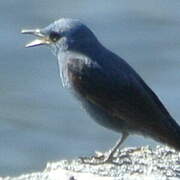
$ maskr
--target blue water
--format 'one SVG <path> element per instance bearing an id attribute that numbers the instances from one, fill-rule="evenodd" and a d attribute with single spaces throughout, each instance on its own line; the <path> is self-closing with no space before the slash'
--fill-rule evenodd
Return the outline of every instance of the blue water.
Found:
<path id="1" fill-rule="evenodd" d="M 104 45 L 118 54 L 134 67 L 148 84 L 157 94 L 173 116 L 180 124 L 180 94 L 180 10 L 180 1 L 156 0 L 147 1 L 143 0 L 131 1 L 132 0 L 110 1 L 101 0 L 95 1 L 85 0 L 67 1 L 51 0 L 53 1 L 35 0 L 28 1 L 20 0 L 16 1 L 10 0 L 8 1 L 0 1 L 0 18 L 1 22 L 0 33 L 0 46 L 1 50 L 0 55 L 0 176 L 17 175 L 24 173 L 42 170 L 47 162 L 57 161 L 61 159 L 90 155 L 96 150 L 103 151 L 108 149 L 113 145 L 120 135 L 97 125 L 82 109 L 79 104 L 67 90 L 62 88 L 61 83 L 59 79 L 56 59 L 48 49 L 40 47 L 28 49 L 23 48 L 25 44 L 33 38 L 26 36 L 20 34 L 21 28 L 30 28 L 43 27 L 55 20 L 61 17 L 79 18 L 93 30 L 99 39 Z M 153 146 L 157 143 L 152 140 L 136 136 L 133 136 L 128 139 L 124 146 L 146 145 L 149 144 Z"/>

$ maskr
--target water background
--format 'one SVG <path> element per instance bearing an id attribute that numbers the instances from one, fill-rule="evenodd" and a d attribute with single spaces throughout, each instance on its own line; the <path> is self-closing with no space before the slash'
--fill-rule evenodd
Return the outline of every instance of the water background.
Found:
<path id="1" fill-rule="evenodd" d="M 0 1 L 0 20 L 1 24 L 0 29 L 0 91 L 0 176 L 15 175 L 37 171 L 44 169 L 47 162 L 57 161 L 63 159 L 85 156 L 93 154 L 94 150 L 104 151 L 110 148 L 121 135 L 104 128 L 96 124 L 82 109 L 79 104 L 67 90 L 62 88 L 58 75 L 57 60 L 47 48 L 40 47 L 28 49 L 23 48 L 26 42 L 31 41 L 33 37 L 21 35 L 19 31 L 23 28 L 29 28 L 44 27 L 53 21 L 62 17 L 79 18 L 93 30 L 100 41 L 107 47 L 126 59 L 143 78 L 156 93 L 176 120 L 180 123 L 180 24 L 180 0 L 139 0 L 133 1 L 129 0 L 111 1 L 97 0 L 99 1 L 85 0 L 78 0 L 74 1 L 66 0 L 31 0 L 27 1 L 23 0 L 9 0 L 7 1 Z M 137 146 L 151 144 L 153 147 L 156 143 L 152 140 L 134 135 L 127 140 L 124 146 Z"/>

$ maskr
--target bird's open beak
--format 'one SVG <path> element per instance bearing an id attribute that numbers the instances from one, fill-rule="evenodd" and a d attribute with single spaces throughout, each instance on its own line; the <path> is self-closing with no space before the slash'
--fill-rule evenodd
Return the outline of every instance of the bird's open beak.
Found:
<path id="1" fill-rule="evenodd" d="M 38 37 L 38 38 L 27 44 L 26 45 L 25 47 L 32 47 L 42 45 L 47 45 L 51 43 L 50 39 L 39 30 L 41 29 L 31 29 L 27 30 L 22 30 L 21 33 L 24 34 L 31 34 L 37 37 Z"/>

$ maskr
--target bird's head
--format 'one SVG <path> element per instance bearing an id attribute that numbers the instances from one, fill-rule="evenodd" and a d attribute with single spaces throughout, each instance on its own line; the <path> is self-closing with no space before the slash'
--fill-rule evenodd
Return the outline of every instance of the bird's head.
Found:
<path id="1" fill-rule="evenodd" d="M 96 38 L 90 29 L 79 21 L 80 20 L 72 19 L 66 19 L 62 18 L 54 22 L 48 26 L 44 28 L 40 29 L 26 30 L 22 30 L 23 35 L 24 34 L 31 34 L 36 36 L 38 38 L 33 41 L 27 44 L 26 47 L 32 47 L 42 45 L 46 45 L 51 48 L 56 55 L 61 52 L 64 51 L 72 51 L 85 54 L 93 48 L 94 49 L 96 45 L 97 47 L 98 42 Z"/>

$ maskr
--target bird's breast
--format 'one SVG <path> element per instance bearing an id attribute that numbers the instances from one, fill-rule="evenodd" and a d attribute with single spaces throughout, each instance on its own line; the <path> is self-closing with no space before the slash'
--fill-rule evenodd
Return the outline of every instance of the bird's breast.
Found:
<path id="1" fill-rule="evenodd" d="M 83 60 L 75 59 L 71 59 L 67 61 L 65 69 L 67 70 L 65 70 L 66 72 L 66 76 L 67 76 L 71 86 L 77 93 L 83 96 L 85 96 L 85 88 L 87 85 L 87 76 L 85 70 L 86 68 L 87 70 L 86 64 L 81 61 Z"/>
<path id="2" fill-rule="evenodd" d="M 95 67 L 95 65 L 84 63 L 82 60 L 76 59 L 68 61 L 67 60 L 66 69 L 67 75 L 72 88 L 77 96 L 81 99 L 80 100 L 100 106 L 104 108 L 111 109 L 109 106 L 110 106 L 109 100 L 111 99 L 111 94 L 110 89 L 112 89 L 107 86 L 107 81 L 106 77 L 102 74 L 99 68 Z M 109 107 L 104 107 L 107 106 Z"/>
<path id="3" fill-rule="evenodd" d="M 74 87 L 80 83 L 83 76 L 83 70 L 84 70 L 86 66 L 88 66 L 90 59 L 89 59 L 83 55 L 77 53 L 67 52 L 65 53 L 60 53 L 58 56 L 58 61 L 60 72 L 61 79 L 63 84 L 63 86 L 68 87 Z"/>

